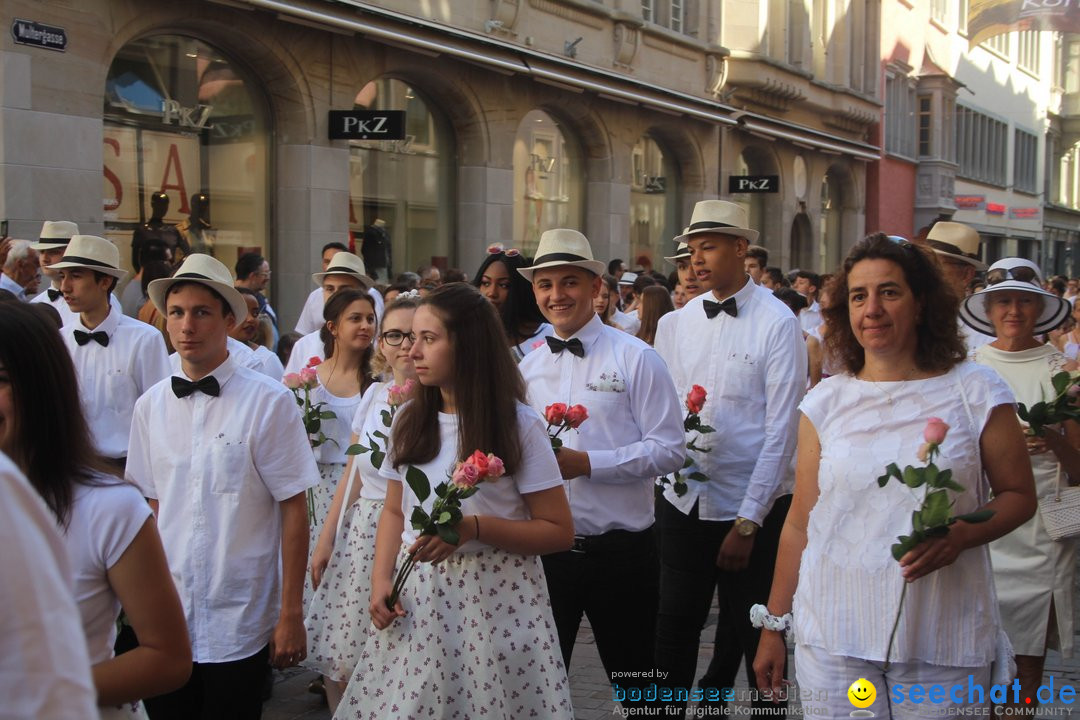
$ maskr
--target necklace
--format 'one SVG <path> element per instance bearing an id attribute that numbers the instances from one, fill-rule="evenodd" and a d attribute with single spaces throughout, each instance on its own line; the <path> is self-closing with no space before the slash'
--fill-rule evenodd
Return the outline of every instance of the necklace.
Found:
<path id="1" fill-rule="evenodd" d="M 864 374 L 867 380 L 880 392 L 885 396 L 887 402 L 890 406 L 894 404 L 894 394 L 886 391 L 880 384 L 886 381 L 879 381 L 872 377 L 868 371 L 864 367 Z M 914 366 L 898 381 L 891 382 L 904 382 L 910 379 L 915 374 L 916 368 Z"/>

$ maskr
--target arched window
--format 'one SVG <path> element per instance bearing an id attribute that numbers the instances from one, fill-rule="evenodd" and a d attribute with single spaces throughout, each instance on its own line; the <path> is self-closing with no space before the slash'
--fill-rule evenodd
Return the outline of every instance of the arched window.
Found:
<path id="1" fill-rule="evenodd" d="M 454 165 L 453 143 L 444 120 L 416 89 L 397 79 L 383 78 L 368 83 L 355 97 L 355 109 L 404 110 L 406 114 L 405 138 L 401 140 L 363 140 L 350 142 L 350 186 L 349 227 L 370 274 L 380 280 L 392 279 L 396 274 L 430 264 L 446 269 L 453 255 L 454 204 L 451 175 Z"/>
<path id="2" fill-rule="evenodd" d="M 631 266 L 666 272 L 662 258 L 673 253 L 675 247 L 671 241 L 680 229 L 676 227 L 678 202 L 676 180 L 678 174 L 668 156 L 650 135 L 644 135 L 635 145 L 632 151 L 631 208 Z"/>
<path id="3" fill-rule="evenodd" d="M 534 255 L 541 233 L 553 228 L 583 229 L 583 201 L 581 157 L 577 145 L 568 139 L 561 124 L 543 110 L 533 110 L 525 115 L 518 128 L 513 149 L 514 193 L 513 237 L 507 243 L 517 246 L 525 255 Z"/>
<path id="4" fill-rule="evenodd" d="M 168 247 L 175 261 L 187 252 L 209 252 L 232 269 L 240 254 L 254 250 L 270 258 L 267 159 L 269 129 L 264 98 L 252 78 L 219 50 L 199 40 L 177 35 L 158 35 L 140 39 L 126 45 L 113 60 L 107 76 L 104 113 L 104 216 L 107 235 L 121 248 L 121 259 L 129 268 L 138 263 L 139 249 L 159 241 Z"/>

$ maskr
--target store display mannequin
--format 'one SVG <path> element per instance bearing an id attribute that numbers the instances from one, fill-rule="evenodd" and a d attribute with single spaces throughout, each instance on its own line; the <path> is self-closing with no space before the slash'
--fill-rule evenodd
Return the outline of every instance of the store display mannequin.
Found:
<path id="1" fill-rule="evenodd" d="M 137 274 L 141 268 L 141 250 L 145 244 L 160 243 L 166 248 L 166 261 L 175 265 L 180 263 L 186 255 L 191 252 L 187 241 L 178 230 L 177 226 L 165 223 L 164 218 L 168 211 L 170 201 L 168 195 L 162 192 L 152 194 L 150 200 L 152 213 L 150 220 L 136 228 L 133 234 L 131 248 L 132 266 Z"/>
<path id="2" fill-rule="evenodd" d="M 388 281 L 390 276 L 389 272 L 391 265 L 391 242 L 389 234 L 386 228 L 386 222 L 381 218 L 376 218 L 371 225 L 366 226 L 363 235 L 361 254 L 368 274 L 373 278 L 380 281 Z"/>
<path id="3" fill-rule="evenodd" d="M 190 211 L 189 218 L 178 224 L 176 228 L 189 245 L 192 253 L 203 253 L 214 256 L 215 231 L 209 221 L 210 209 L 210 200 L 206 194 L 200 192 L 191 196 Z"/>

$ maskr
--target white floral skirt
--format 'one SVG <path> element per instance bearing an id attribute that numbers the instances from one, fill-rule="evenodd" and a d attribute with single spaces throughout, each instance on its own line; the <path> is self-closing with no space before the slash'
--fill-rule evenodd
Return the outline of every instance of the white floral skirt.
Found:
<path id="1" fill-rule="evenodd" d="M 315 549 L 332 502 L 337 483 L 346 467 L 344 463 L 320 463 L 316 465 L 320 473 L 320 483 L 308 490 L 309 538 L 307 571 L 305 575 L 303 602 L 305 607 L 309 607 L 314 591 L 311 583 L 310 572 L 310 561 Z"/>
<path id="2" fill-rule="evenodd" d="M 535 717 L 551 720 L 573 719 L 570 689 L 557 640 L 543 568 L 538 557 L 518 555 L 492 548 L 474 553 L 458 553 L 437 566 L 417 564 L 400 597 L 406 615 L 381 632 L 369 625 L 357 667 L 334 717 L 338 720 L 428 717 L 449 718 L 480 718 L 512 720 Z M 398 565 L 406 558 L 403 546 Z"/>
<path id="3" fill-rule="evenodd" d="M 348 682 L 353 672 L 370 623 L 368 610 L 376 532 L 384 501 L 359 498 L 347 510 L 321 583 L 314 593 L 305 621 L 308 644 L 308 657 L 301 665 L 337 681 Z"/>
<path id="4" fill-rule="evenodd" d="M 141 702 L 127 703 L 122 706 L 116 707 L 98 707 L 100 720 L 148 720 L 148 717 Z"/>

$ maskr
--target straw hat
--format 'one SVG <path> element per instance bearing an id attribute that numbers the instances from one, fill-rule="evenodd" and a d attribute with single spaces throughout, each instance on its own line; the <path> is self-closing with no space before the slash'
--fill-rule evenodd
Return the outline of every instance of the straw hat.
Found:
<path id="1" fill-rule="evenodd" d="M 951 258 L 962 261 L 973 266 L 980 271 L 987 269 L 987 265 L 979 259 L 979 249 L 981 238 L 975 229 L 961 223 L 946 221 L 939 221 L 931 229 L 926 238 L 926 242 L 935 253 L 942 257 Z"/>
<path id="2" fill-rule="evenodd" d="M 594 259 L 589 241 L 582 233 L 571 229 L 553 229 L 544 232 L 540 239 L 533 265 L 526 268 L 519 268 L 518 272 L 531 282 L 534 272 L 540 269 L 565 265 L 580 267 L 600 276 L 606 272 L 606 267 L 603 262 Z"/>
<path id="3" fill-rule="evenodd" d="M 128 275 L 127 271 L 120 268 L 120 258 L 119 251 L 113 243 L 104 238 L 88 235 L 80 235 L 76 234 L 70 240 L 66 247 L 65 252 L 61 260 L 50 267 L 51 271 L 72 268 L 84 268 L 107 274 L 120 279 Z"/>
<path id="4" fill-rule="evenodd" d="M 173 276 L 152 281 L 147 288 L 147 294 L 154 306 L 162 315 L 166 315 L 166 299 L 170 288 L 178 282 L 193 282 L 204 285 L 213 290 L 226 300 L 234 316 L 236 323 L 241 323 L 248 315 L 247 304 L 243 296 L 234 286 L 234 278 L 226 266 L 209 255 L 196 253 L 187 256 L 180 267 Z"/>
<path id="5" fill-rule="evenodd" d="M 665 256 L 664 259 L 669 262 L 675 264 L 678 260 L 690 258 L 691 254 L 687 242 L 680 242 L 677 247 L 676 252 L 672 257 Z M 687 232 L 687 228 L 683 233 Z"/>
<path id="6" fill-rule="evenodd" d="M 974 329 L 987 335 L 996 336 L 996 331 L 988 316 L 985 305 L 989 293 L 1011 290 L 1027 292 L 1041 296 L 1044 303 L 1044 308 L 1033 330 L 1034 334 L 1045 333 L 1059 326 L 1066 318 L 1072 310 L 1071 303 L 1042 288 L 1043 279 L 1039 267 L 1029 260 L 1021 258 L 1005 258 L 994 263 L 987 272 L 988 285 L 983 289 L 967 297 L 961 304 L 960 317 L 963 322 Z M 1026 279 L 1017 279 L 1016 274 Z"/>
<path id="7" fill-rule="evenodd" d="M 745 238 L 749 243 L 754 243 L 759 237 L 758 230 L 748 229 L 748 220 L 746 210 L 741 206 L 727 201 L 717 200 L 704 200 L 696 203 L 692 214 L 691 223 L 683 234 L 675 238 L 676 242 L 689 242 L 694 236 L 707 233 L 728 235 Z"/>
<path id="8" fill-rule="evenodd" d="M 312 274 L 312 278 L 316 285 L 321 285 L 326 275 L 339 274 L 349 275 L 357 278 L 367 287 L 366 267 L 363 260 L 356 255 L 345 251 L 341 251 L 334 254 L 326 270 L 327 271 Z"/>
<path id="9" fill-rule="evenodd" d="M 76 223 L 65 221 L 44 221 L 39 237 L 39 241 L 29 246 L 35 250 L 65 249 L 73 236 L 80 234 Z"/>

